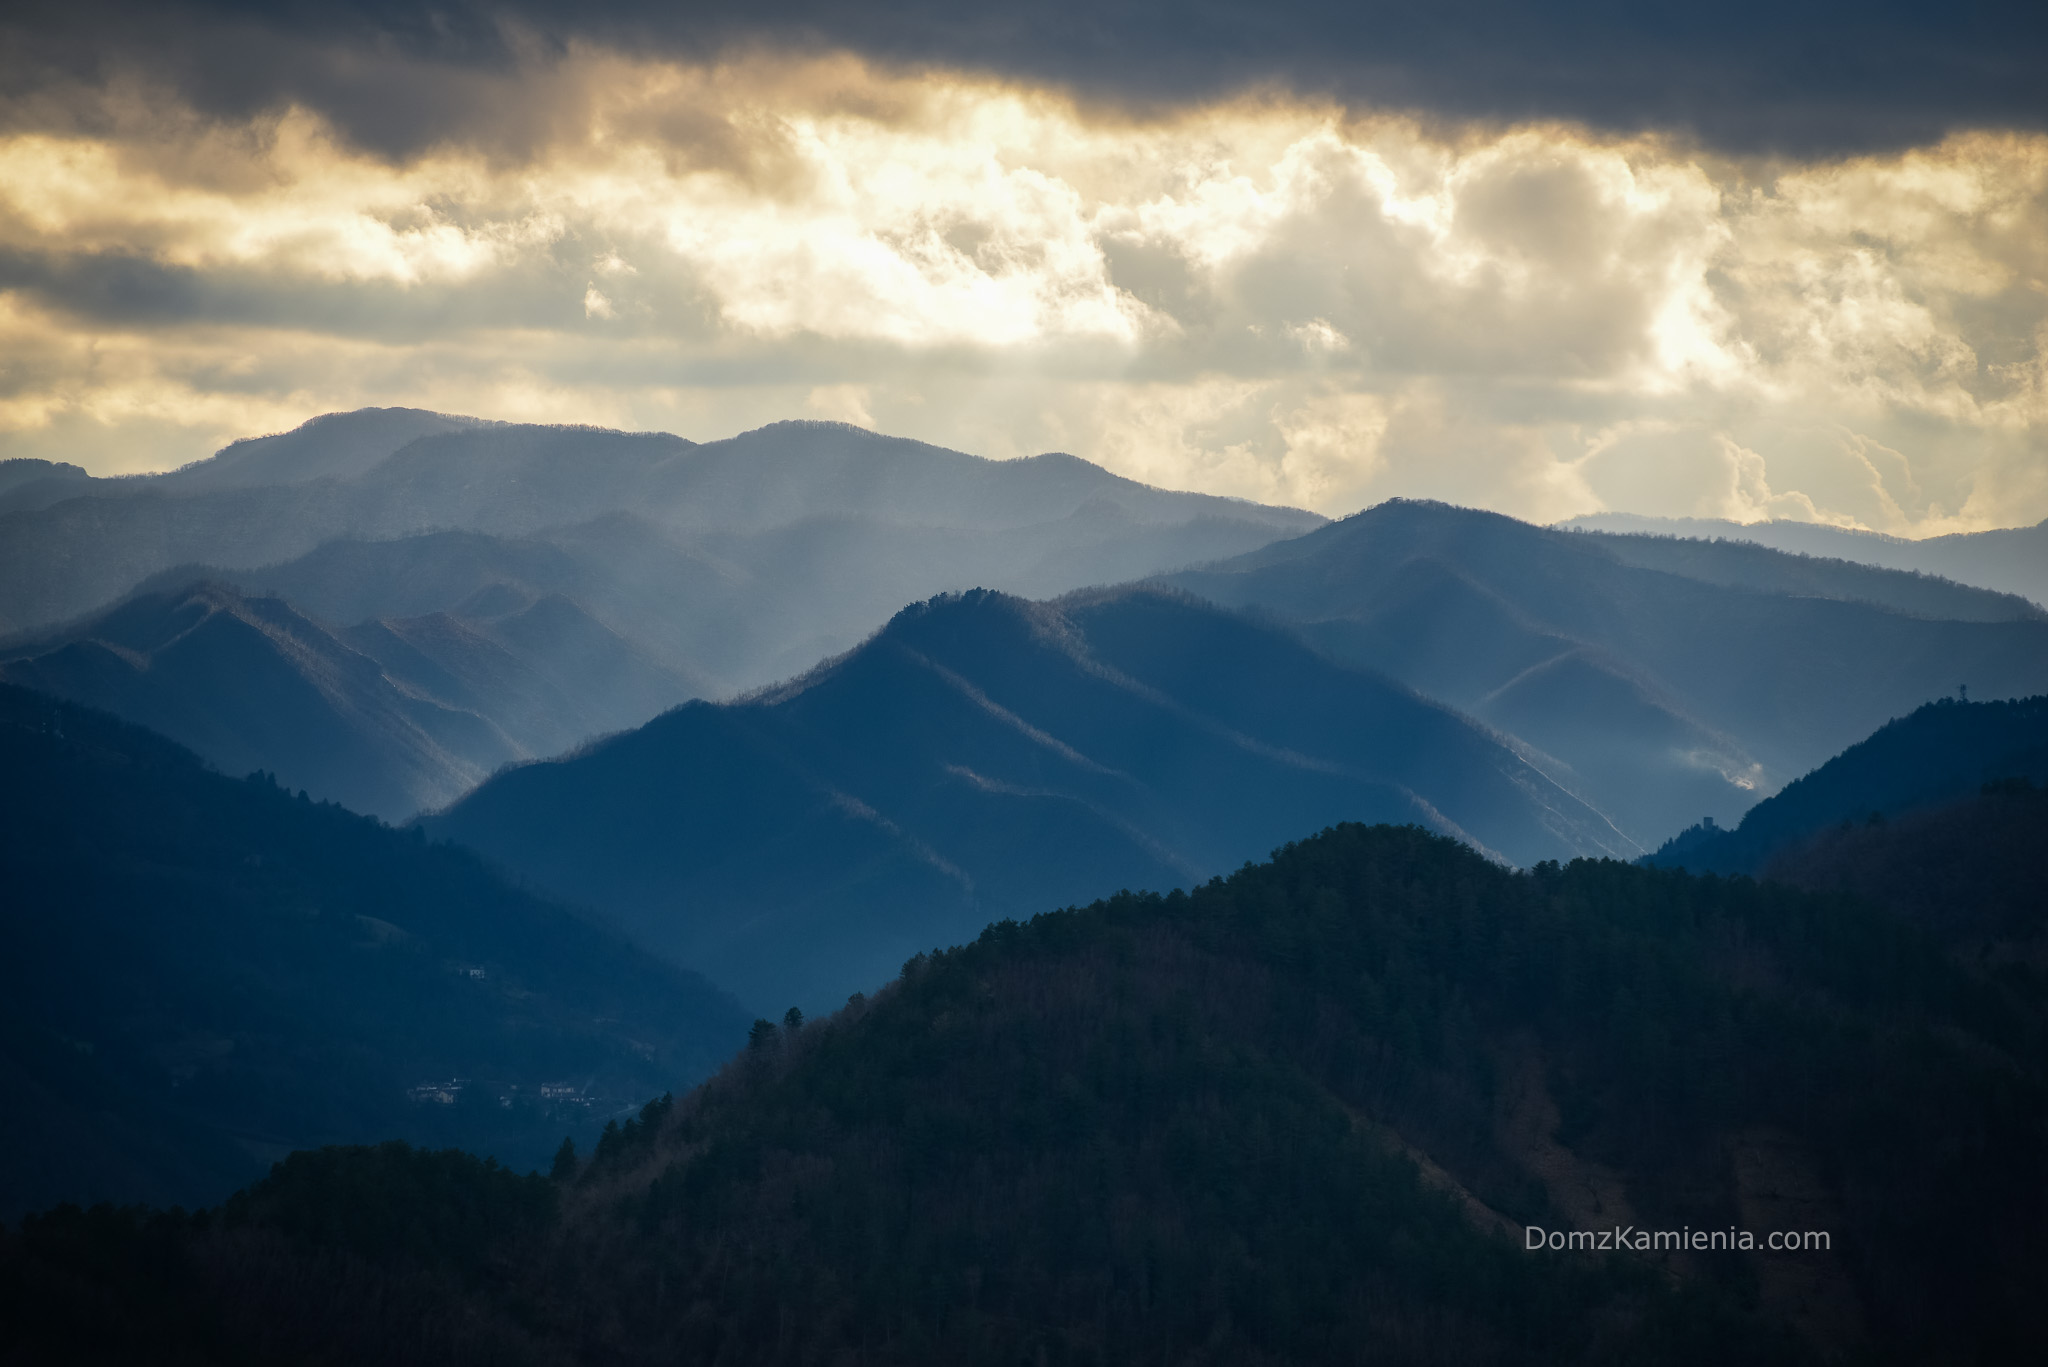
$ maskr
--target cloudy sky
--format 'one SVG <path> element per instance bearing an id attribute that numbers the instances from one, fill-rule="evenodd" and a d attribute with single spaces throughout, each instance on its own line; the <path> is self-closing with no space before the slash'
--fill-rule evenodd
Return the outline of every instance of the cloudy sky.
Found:
<path id="1" fill-rule="evenodd" d="M 166 468 L 323 411 L 394 403 L 502 418 L 663 429 L 705 440 L 785 417 L 831 417 L 999 458 L 1061 448 L 1146 481 L 1345 513 L 1392 495 L 1434 496 L 1545 521 L 1591 511 L 1827 520 L 1917 536 L 2048 518 L 2048 28 L 2039 6 L 1506 4 L 1387 4 L 931 3 L 707 5 L 28 3 L 0 18 L 0 455 L 71 460 L 100 474 Z"/>

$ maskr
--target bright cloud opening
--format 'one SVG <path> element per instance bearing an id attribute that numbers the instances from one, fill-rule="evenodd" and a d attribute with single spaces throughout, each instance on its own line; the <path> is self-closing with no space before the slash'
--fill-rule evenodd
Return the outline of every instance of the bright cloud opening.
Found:
<path id="1" fill-rule="evenodd" d="M 0 452 L 75 460 L 101 472 L 165 467 L 327 409 L 401 403 L 502 417 L 665 427 L 699 438 L 809 412 L 1001 457 L 1060 447 L 1155 483 L 1347 511 L 1391 494 L 1439 496 L 1542 519 L 1614 507 L 1665 514 L 1800 517 L 1916 534 L 2048 517 L 2048 138 L 1974 133 L 1905 154 L 1815 165 L 1726 163 L 1652 137 L 1602 139 L 1560 126 L 1449 129 L 1297 100 L 1238 100 L 1134 123 L 1014 84 L 893 73 L 843 58 L 691 68 L 578 49 L 526 79 L 556 136 L 517 158 L 457 144 L 397 165 L 351 150 L 302 110 L 226 128 L 123 92 L 97 134 L 0 137 Z"/>

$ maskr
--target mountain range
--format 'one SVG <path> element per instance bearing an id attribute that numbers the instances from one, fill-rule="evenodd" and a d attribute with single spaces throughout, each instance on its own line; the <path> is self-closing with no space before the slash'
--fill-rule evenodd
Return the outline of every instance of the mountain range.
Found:
<path id="1" fill-rule="evenodd" d="M 282 564 L 342 538 L 384 541 L 448 529 L 519 538 L 627 512 L 681 540 L 684 556 L 716 562 L 723 540 L 693 555 L 690 538 L 781 533 L 785 551 L 805 545 L 804 523 L 973 533 L 954 542 L 974 563 L 963 569 L 912 545 L 930 592 L 970 585 L 951 583 L 962 571 L 1022 592 L 1044 593 L 1131 577 L 1148 539 L 1210 558 L 1320 524 L 1314 514 L 1146 487 L 1064 454 L 996 462 L 834 423 L 783 422 L 722 441 L 700 444 L 665 434 L 494 424 L 406 410 L 365 410 L 321 418 L 293 432 L 231 446 L 214 458 L 162 476 L 91 482 L 82 493 L 44 507 L 0 514 L 0 630 L 16 632 L 59 623 L 110 603 L 150 576 L 182 566 L 242 572 Z M 861 579 L 867 567 L 855 564 L 840 571 Z M 875 623 L 854 623 L 849 643 Z M 891 607 L 906 600 L 889 584 Z"/>
<path id="2" fill-rule="evenodd" d="M 1624 512 L 1584 515 L 1556 525 L 1567 529 L 1626 535 L 1632 539 L 1737 541 L 1816 558 L 1834 559 L 1912 572 L 2026 597 L 2038 605 L 2048 606 L 2048 521 L 2032 526 L 1950 534 L 1914 540 L 1864 530 L 1790 521 L 1743 523 L 1717 519 L 1648 517 Z"/>
<path id="3" fill-rule="evenodd" d="M 0 1320 L 24 1362 L 634 1363 L 1401 1362 L 2025 1362 L 2047 1345 L 2048 1192 L 2048 612 L 2023 595 L 1740 540 L 1547 529 L 1443 504 L 1392 501 L 1340 521 L 1143 488 L 1064 456 L 996 464 L 832 425 L 782 424 L 721 443 L 387 411 L 332 416 L 159 477 L 108 482 L 47 462 L 0 465 L 0 602 L 22 615 L 0 654 L 0 1085 Z M 1740 1246 L 1740 1231 L 1818 1236 L 1796 1253 Z"/>
<path id="4" fill-rule="evenodd" d="M 1984 697 L 2026 696 L 2048 690 L 2048 615 L 2024 599 L 1923 577 L 1728 543 L 1656 543 L 1542 529 L 1498 515 L 1434 504 L 1393 501 L 1292 539 L 1212 565 L 1165 576 L 1162 583 L 1287 624 L 1334 659 L 1378 670 L 1515 738 L 1533 763 L 1606 814 L 1643 849 L 1706 814 L 1726 824 L 1763 797 L 1891 719 L 1963 685 Z"/>
<path id="5" fill-rule="evenodd" d="M 1634 851 L 1610 824 L 1482 726 L 1379 675 L 1333 663 L 1282 631 L 1167 590 L 1095 590 L 1040 604 L 983 590 L 905 610 L 860 648 L 782 687 L 736 703 L 686 705 L 641 728 L 561 759 L 507 770 L 422 826 L 477 850 L 536 885 L 610 913 L 642 944 L 699 969 L 759 1007 L 828 1007 L 886 980 L 909 954 L 968 938 L 986 923 L 1084 899 L 1103 888 L 1166 888 L 1196 884 L 1269 851 L 1294 833 L 1343 820 L 1414 822 L 1464 839 L 1510 862 Z"/>
<path id="6" fill-rule="evenodd" d="M 638 724 L 691 697 L 726 697 L 788 678 L 860 641 L 907 601 L 982 584 L 1042 596 L 1232 554 L 1321 523 L 1313 514 L 1147 488 L 1065 455 L 997 463 L 835 424 L 788 423 L 703 446 L 663 435 L 494 424 L 405 409 L 332 415 L 159 477 L 99 481 L 17 470 L 15 488 L 56 491 L 0 514 L 0 621 L 16 628 L 0 646 L 0 675 L 154 725 L 230 771 L 266 768 L 292 786 L 394 819 L 450 801 L 504 761 L 555 754 L 587 738 Z"/>

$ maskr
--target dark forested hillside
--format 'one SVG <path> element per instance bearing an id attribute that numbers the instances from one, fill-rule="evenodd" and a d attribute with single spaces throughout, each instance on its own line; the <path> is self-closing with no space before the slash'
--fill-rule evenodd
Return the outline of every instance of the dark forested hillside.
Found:
<path id="1" fill-rule="evenodd" d="M 1899 817 L 1843 823 L 1781 850 L 1764 866 L 1764 877 L 1812 889 L 1845 892 L 1891 910 L 1920 924 L 1995 975 L 2048 985 L 2048 789 L 2020 777 L 1988 782 L 1978 794 L 1941 807 L 1916 810 Z"/>
<path id="2" fill-rule="evenodd" d="M 2048 1107 L 2039 998 L 1961 968 L 1916 926 L 1854 900 L 1599 861 L 1513 873 L 1419 829 L 1350 827 L 1328 831 L 1189 895 L 1134 896 L 991 928 L 966 948 L 917 957 L 890 988 L 823 1021 L 756 1024 L 751 1047 L 715 1080 L 557 1165 L 553 1193 L 454 1158 L 384 1148 L 296 1158 L 239 1201 L 201 1218 L 56 1212 L 0 1242 L 0 1296 L 11 1296 L 23 1343 L 76 1362 L 136 1340 L 227 1361 L 269 1344 L 268 1360 L 798 1363 L 2031 1361 L 2048 1345 Z M 1825 1251 L 1528 1251 L 1524 1228 L 1827 1232 Z M 309 1347 L 305 1323 L 336 1326 Z"/>
<path id="3" fill-rule="evenodd" d="M 1762 874 L 1777 860 L 1840 824 L 1864 824 L 1977 796 L 1983 785 L 2013 778 L 2048 785 L 2048 695 L 2023 699 L 1970 703 L 1947 698 L 1894 720 L 1752 809 L 1733 830 L 1703 823 L 1676 835 L 1649 857 L 1652 863 L 1704 872 Z"/>
<path id="4" fill-rule="evenodd" d="M 563 908 L 504 885 L 472 855 L 278 788 L 268 775 L 227 779 L 164 738 L 71 704 L 0 685 L 0 1058 L 8 1121 L 0 1130 L 0 1213 L 68 1199 L 214 1201 L 289 1148 L 395 1136 L 474 1147 L 526 1165 L 542 1161 L 567 1129 L 593 1130 L 611 1108 L 705 1074 L 743 1035 L 745 1019 L 727 997 Z"/>
<path id="5" fill-rule="evenodd" d="M 1080 594 L 1046 605 L 981 591 L 909 608 L 863 647 L 783 689 L 731 705 L 691 704 L 576 756 L 506 771 L 426 825 L 563 894 L 613 912 L 641 942 L 726 984 L 761 1009 L 830 1007 L 883 981 L 915 949 L 969 938 L 990 921 L 1087 898 L 1106 888 L 1186 885 L 1267 853 L 1294 832 L 1342 819 L 1418 821 L 1520 862 L 1583 853 L 1634 853 L 1607 823 L 1480 727 L 1380 677 L 1334 664 L 1282 632 L 1169 592 L 1134 590 Z"/>
<path id="6" fill-rule="evenodd" d="M 1428 503 L 1392 501 L 1309 534 L 1213 566 L 1170 576 L 1170 582 L 1219 603 L 1255 608 L 1289 620 L 1335 657 L 1375 668 L 1504 730 L 1533 748 L 1550 774 L 1602 809 L 1645 848 L 1704 814 L 1728 825 L 1753 803 L 1903 713 L 1964 683 L 1981 697 L 2024 696 L 2048 690 L 2048 619 L 2022 600 L 1897 572 L 1812 560 L 1747 545 L 1635 543 L 1533 527 L 1498 515 Z"/>

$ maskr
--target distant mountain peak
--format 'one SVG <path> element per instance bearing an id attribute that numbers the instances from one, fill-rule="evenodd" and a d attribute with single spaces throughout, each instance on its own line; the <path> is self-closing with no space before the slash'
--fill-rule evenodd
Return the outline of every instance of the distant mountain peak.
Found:
<path id="1" fill-rule="evenodd" d="M 488 420 L 407 408 L 369 408 L 319 415 L 286 432 L 237 440 L 208 458 L 153 478 L 151 482 L 182 491 L 304 484 L 323 479 L 349 479 L 365 473 L 403 447 L 425 436 L 501 426 Z"/>

